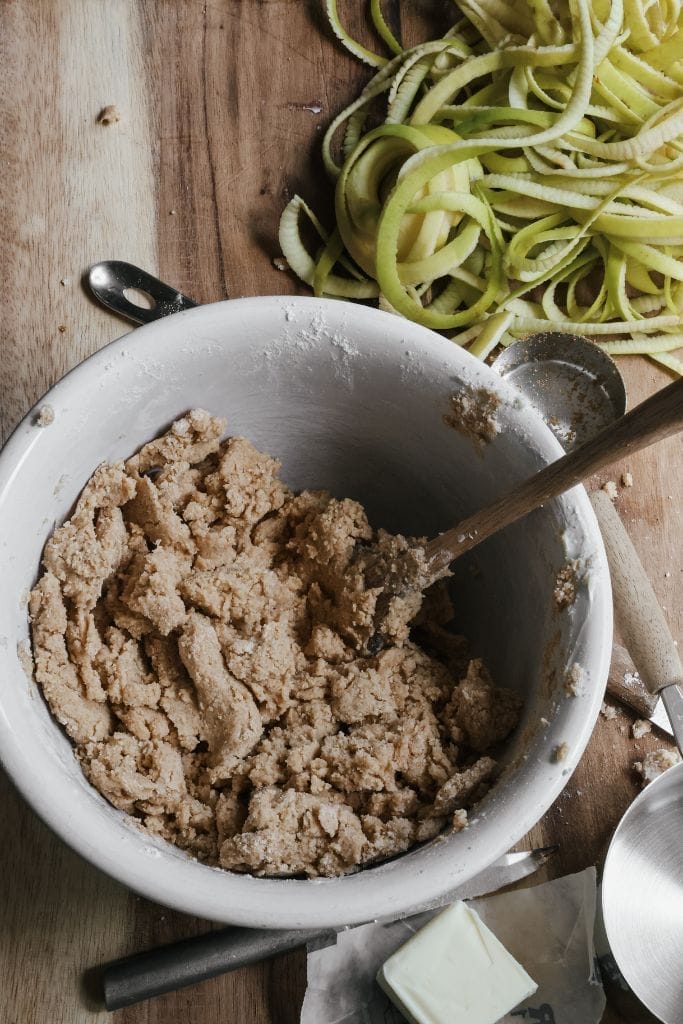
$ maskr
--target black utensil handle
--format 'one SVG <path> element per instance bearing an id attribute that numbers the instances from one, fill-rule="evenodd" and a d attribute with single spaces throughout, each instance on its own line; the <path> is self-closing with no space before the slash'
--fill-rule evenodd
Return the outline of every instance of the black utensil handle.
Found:
<path id="1" fill-rule="evenodd" d="M 320 937 L 321 932 L 310 930 L 267 930 L 240 928 L 228 928 L 181 941 L 110 963 L 103 968 L 103 983 L 105 1006 L 110 1011 L 183 987 L 187 986 L 271 957 L 304 945 L 311 939 Z"/>
<path id="2" fill-rule="evenodd" d="M 104 305 L 136 323 L 148 323 L 174 313 L 196 307 L 196 302 L 142 269 L 126 262 L 110 260 L 98 263 L 92 266 L 88 273 L 88 284 L 94 296 Z M 130 291 L 144 292 L 151 304 L 148 308 L 133 301 L 125 294 Z"/>

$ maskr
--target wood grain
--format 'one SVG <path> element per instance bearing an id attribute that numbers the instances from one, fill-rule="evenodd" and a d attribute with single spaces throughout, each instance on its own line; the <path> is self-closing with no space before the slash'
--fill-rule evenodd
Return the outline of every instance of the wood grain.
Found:
<path id="1" fill-rule="evenodd" d="M 287 196 L 299 190 L 324 213 L 330 202 L 319 154 L 320 132 L 331 116 L 356 93 L 368 74 L 327 35 L 315 0 L 9 0 L 0 6 L 0 81 L 2 85 L 0 220 L 3 308 L 0 360 L 1 433 L 3 439 L 43 391 L 80 360 L 129 328 L 91 302 L 80 286 L 87 265 L 108 256 L 140 263 L 200 301 L 250 294 L 293 293 L 299 286 L 274 266 L 278 217 Z M 296 953 L 109 1016 L 91 1000 L 97 978 L 83 973 L 111 958 L 207 929 L 207 922 L 187 918 L 139 898 L 84 863 L 49 832 L 2 778 L 0 784 L 3 841 L 0 853 L 0 1019 L 3 1024 L 216 1024 L 296 1024 L 305 985 L 304 956 Z M 576 870 L 601 859 L 617 820 L 637 791 L 630 764 L 663 739 L 651 735 L 636 743 L 628 736 L 629 715 L 621 710 L 614 721 L 600 720 L 588 750 L 562 797 L 527 838 L 527 844 L 561 843 L 552 874 Z M 677 638 L 682 636 L 680 517 L 683 500 L 679 441 L 673 439 L 609 472 L 617 480 L 622 467 L 632 471 L 636 484 L 616 501 Z M 450 1 L 392 2 L 385 5 L 394 29 L 402 12 L 407 41 L 417 41 L 427 22 L 445 30 L 452 8 Z M 662 385 L 666 377 L 644 361 L 623 360 L 632 405 Z M 343 5 L 350 29 L 362 36 L 366 3 L 350 0 Z M 640 1009 L 624 1006 L 607 1011 L 606 1024 L 647 1020 Z M 116 104 L 121 121 L 105 127 L 96 123 L 101 107 Z"/>

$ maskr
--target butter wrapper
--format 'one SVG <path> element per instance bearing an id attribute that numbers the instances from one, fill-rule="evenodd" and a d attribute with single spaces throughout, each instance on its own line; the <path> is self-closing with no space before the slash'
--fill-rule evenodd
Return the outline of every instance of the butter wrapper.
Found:
<path id="1" fill-rule="evenodd" d="M 606 1004 L 593 944 L 596 903 L 596 870 L 591 867 L 582 872 L 513 892 L 470 900 L 480 917 L 539 986 L 537 992 L 503 1018 L 500 1024 L 577 1024 L 599 1024 Z M 404 1018 L 375 982 L 376 973 L 388 957 L 439 912 L 441 908 L 388 924 L 367 924 L 339 933 L 335 944 L 309 949 L 307 963 L 308 984 L 301 1015 L 301 1024 L 403 1024 Z"/>

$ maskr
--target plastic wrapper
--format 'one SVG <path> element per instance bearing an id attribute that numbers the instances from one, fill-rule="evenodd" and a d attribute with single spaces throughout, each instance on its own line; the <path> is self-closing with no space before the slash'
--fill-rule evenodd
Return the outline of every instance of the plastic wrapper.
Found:
<path id="1" fill-rule="evenodd" d="M 469 901 L 486 924 L 539 985 L 537 992 L 502 1019 L 501 1024 L 577 1024 L 598 1024 L 606 1004 L 593 944 L 596 904 L 596 871 L 591 867 L 583 872 L 512 892 L 474 899 Z M 386 959 L 440 910 L 433 910 L 388 924 L 371 923 L 340 932 L 333 943 L 309 948 L 307 963 L 308 984 L 301 1015 L 301 1024 L 403 1024 L 404 1019 L 375 982 L 375 975 Z"/>

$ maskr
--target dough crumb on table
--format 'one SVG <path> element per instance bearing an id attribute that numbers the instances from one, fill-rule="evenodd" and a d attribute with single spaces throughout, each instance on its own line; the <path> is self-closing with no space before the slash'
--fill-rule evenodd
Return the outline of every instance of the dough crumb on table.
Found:
<path id="1" fill-rule="evenodd" d="M 482 661 L 469 659 L 464 639 L 447 630 L 454 608 L 441 581 L 426 591 L 397 592 L 387 583 L 397 565 L 421 570 L 421 543 L 371 529 L 361 504 L 320 491 L 293 492 L 279 479 L 279 463 L 238 436 L 221 441 L 226 423 L 196 409 L 124 462 L 97 467 L 70 517 L 44 546 L 43 573 L 29 598 L 35 675 L 53 713 L 72 739 L 85 775 L 104 797 L 152 834 L 170 841 L 211 865 L 265 876 L 336 876 L 396 854 L 445 832 L 466 828 L 468 810 L 493 784 L 499 769 L 491 753 L 517 726 L 522 702 L 514 692 L 494 686 Z M 373 633 L 380 606 L 383 635 L 375 646 Z"/>
<path id="2" fill-rule="evenodd" d="M 638 719 L 633 722 L 631 728 L 633 739 L 640 739 L 645 735 L 651 732 L 652 726 L 650 721 L 642 719 Z"/>
<path id="3" fill-rule="evenodd" d="M 104 126 L 109 126 L 118 123 L 121 119 L 121 115 L 119 110 L 116 105 L 110 104 L 102 108 L 99 112 L 96 119 L 97 123 Z"/>
<path id="4" fill-rule="evenodd" d="M 676 749 L 658 748 L 647 753 L 641 762 L 634 762 L 633 768 L 641 776 L 643 788 L 655 780 L 668 769 L 681 762 L 681 755 Z"/>
<path id="5" fill-rule="evenodd" d="M 605 482 L 602 486 L 601 490 L 607 494 L 611 501 L 615 501 L 618 496 L 618 492 L 617 485 L 615 481 L 610 479 Z"/>

